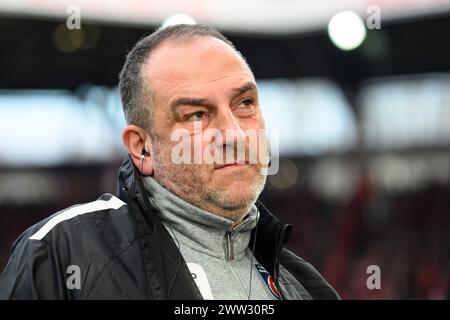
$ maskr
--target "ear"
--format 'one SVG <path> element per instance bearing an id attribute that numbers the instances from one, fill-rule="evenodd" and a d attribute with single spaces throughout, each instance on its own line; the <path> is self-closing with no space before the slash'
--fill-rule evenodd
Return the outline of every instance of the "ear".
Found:
<path id="1" fill-rule="evenodd" d="M 127 125 L 123 130 L 122 136 L 123 142 L 130 155 L 131 159 L 133 163 L 142 175 L 150 176 L 153 175 L 152 151 L 152 147 L 150 138 L 147 132 L 143 129 L 135 125 Z M 143 150 L 145 150 L 145 156 L 142 161 Z"/>

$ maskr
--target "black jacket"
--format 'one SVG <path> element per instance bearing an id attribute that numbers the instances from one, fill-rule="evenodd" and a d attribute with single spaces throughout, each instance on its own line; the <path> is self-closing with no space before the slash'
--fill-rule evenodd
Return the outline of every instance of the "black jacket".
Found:
<path id="1" fill-rule="evenodd" d="M 154 213 L 142 184 L 139 175 L 128 155 L 120 168 L 117 197 L 106 193 L 93 203 L 73 206 L 57 213 L 26 230 L 14 243 L 11 257 L 4 271 L 0 276 L 0 299 L 203 299 L 180 253 L 171 237 Z M 287 241 L 291 232 L 291 226 L 282 224 L 269 212 L 259 204 L 260 218 L 258 223 L 256 240 L 253 233 L 251 242 L 256 241 L 254 252 L 256 258 L 274 278 L 283 299 L 339 299 L 337 293 L 311 265 L 283 247 Z"/>

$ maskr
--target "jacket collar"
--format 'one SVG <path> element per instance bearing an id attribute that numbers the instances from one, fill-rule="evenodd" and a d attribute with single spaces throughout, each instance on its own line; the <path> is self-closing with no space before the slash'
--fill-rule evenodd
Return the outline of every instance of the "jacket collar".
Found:
<path id="1" fill-rule="evenodd" d="M 283 246 L 287 243 L 292 231 L 292 226 L 283 224 L 258 200 L 256 205 L 260 213 L 260 217 L 256 227 L 253 231 L 250 242 L 250 249 L 253 249 L 254 243 L 254 253 L 259 262 L 277 279 L 279 274 L 279 263 Z M 151 224 L 157 217 L 153 210 L 138 170 L 134 167 L 129 154 L 127 154 L 119 170 L 119 179 L 117 193 L 119 198 L 128 203 L 133 202 L 137 202 L 142 211 L 149 213 L 147 219 Z"/>

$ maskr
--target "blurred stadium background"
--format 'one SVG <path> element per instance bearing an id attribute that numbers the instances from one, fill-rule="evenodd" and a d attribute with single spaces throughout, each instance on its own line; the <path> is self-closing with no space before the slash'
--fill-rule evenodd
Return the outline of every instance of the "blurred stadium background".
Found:
<path id="1" fill-rule="evenodd" d="M 103 192 L 115 192 L 116 172 L 125 152 L 121 144 L 121 131 L 124 121 L 116 85 L 125 54 L 140 37 L 151 32 L 172 14 L 185 13 L 200 23 L 209 23 L 223 31 L 245 55 L 257 78 L 267 125 L 280 130 L 280 172 L 270 178 L 261 199 L 283 221 L 294 225 L 295 231 L 288 247 L 317 267 L 345 299 L 449 299 L 450 292 L 450 1 L 395 0 L 327 0 L 169 1 L 1 0 L 0 8 L 0 270 L 5 266 L 13 240 L 25 229 L 50 214 L 73 204 L 94 200 Z M 369 290 L 366 285 L 368 265 L 378 265 L 381 270 L 381 290 Z M 362 20 L 363 30 L 349 18 L 330 24 L 330 18 L 344 10 L 355 12 Z M 79 8 L 81 29 L 67 29 L 66 19 Z M 382 25 L 370 28 L 377 11 Z M 339 34 L 339 27 L 345 39 L 331 41 L 330 35 Z M 339 40 L 356 48 L 339 49 Z"/>

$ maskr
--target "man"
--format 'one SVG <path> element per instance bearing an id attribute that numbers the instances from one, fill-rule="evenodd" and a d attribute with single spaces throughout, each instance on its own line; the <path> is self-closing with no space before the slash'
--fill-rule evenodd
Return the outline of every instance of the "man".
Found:
<path id="1" fill-rule="evenodd" d="M 312 266 L 283 247 L 289 237 L 292 227 L 281 223 L 257 201 L 266 181 L 267 145 L 264 138 L 258 139 L 258 149 L 263 156 L 257 161 L 250 161 L 250 154 L 255 152 L 245 132 L 264 130 L 264 122 L 258 100 L 257 88 L 253 74 L 242 56 L 224 36 L 212 28 L 204 25 L 178 25 L 157 31 L 139 41 L 128 55 L 120 77 L 119 84 L 127 125 L 123 132 L 123 140 L 128 152 L 120 171 L 117 197 L 106 193 L 96 201 L 68 208 L 31 227 L 15 243 L 11 258 L 0 278 L 0 299 L 335 299 L 339 296 Z M 175 161 L 180 142 L 172 136 L 181 131 L 183 138 L 193 138 L 182 152 L 191 162 Z M 215 161 L 204 161 L 205 150 L 212 150 Z M 238 150 L 245 151 L 244 161 L 237 161 Z M 231 153 L 231 161 L 219 161 Z M 195 149 L 194 141 L 200 141 L 200 149 Z M 215 134 L 205 134 L 210 128 Z"/>

